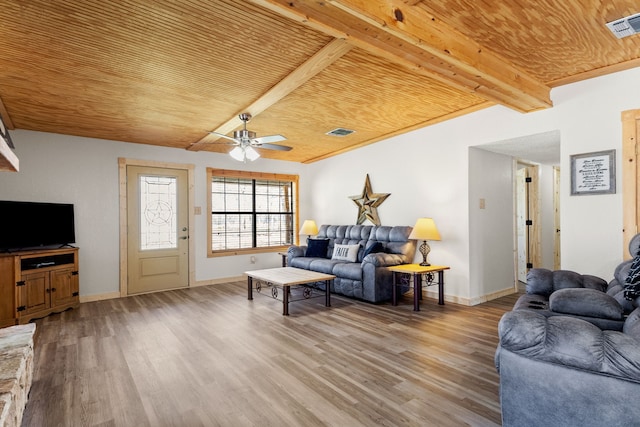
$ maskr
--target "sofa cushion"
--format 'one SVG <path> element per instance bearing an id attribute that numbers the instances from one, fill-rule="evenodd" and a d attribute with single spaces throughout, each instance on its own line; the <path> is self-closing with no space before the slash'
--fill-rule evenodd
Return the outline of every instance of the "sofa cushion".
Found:
<path id="1" fill-rule="evenodd" d="M 288 266 L 296 268 L 306 269 L 307 270 L 311 270 L 311 266 L 312 262 L 319 259 L 324 259 L 322 258 L 315 258 L 299 256 L 288 261 Z"/>
<path id="2" fill-rule="evenodd" d="M 640 308 L 636 308 L 633 312 L 631 312 L 625 321 L 623 328 L 624 333 L 631 336 L 640 341 Z"/>
<path id="3" fill-rule="evenodd" d="M 385 248 L 385 252 L 393 254 L 404 254 L 408 252 L 411 245 L 415 246 L 415 241 L 410 242 L 391 242 L 387 243 Z"/>
<path id="4" fill-rule="evenodd" d="M 618 331 L 602 331 L 596 326 L 577 318 L 566 316 L 555 316 L 547 318 L 537 312 L 525 310 L 506 312 L 501 319 L 498 326 L 501 350 L 506 350 L 528 358 L 631 379 L 636 381 L 640 381 L 640 364 L 636 363 L 640 358 L 640 346 L 634 338 Z M 572 375 L 579 382 L 579 376 Z"/>
<path id="5" fill-rule="evenodd" d="M 617 320 L 622 320 L 623 316 L 623 309 L 613 297 L 599 290 L 584 288 L 567 288 L 553 292 L 549 298 L 549 307 L 553 312 L 580 316 L 584 316 Z"/>
<path id="6" fill-rule="evenodd" d="M 317 258 L 313 258 L 311 263 L 309 265 L 308 269 L 314 271 L 327 274 L 333 274 L 334 267 L 339 264 L 344 263 L 344 261 Z"/>
<path id="7" fill-rule="evenodd" d="M 362 273 L 362 268 L 360 263 L 341 263 L 335 265 L 331 273 L 339 277 L 349 279 L 356 281 L 361 281 L 363 272 Z"/>
<path id="8" fill-rule="evenodd" d="M 358 252 L 360 248 L 360 244 L 352 244 L 348 245 L 336 244 L 333 251 L 332 260 L 336 260 L 350 262 L 356 262 L 358 256 Z"/>
<path id="9" fill-rule="evenodd" d="M 305 257 L 318 257 L 327 258 L 327 252 L 329 241 L 329 239 L 309 239 L 307 249 L 305 253 Z"/>
<path id="10" fill-rule="evenodd" d="M 534 268 L 528 272 L 527 277 L 526 292 L 529 294 L 536 294 L 548 296 L 557 290 L 569 288 L 587 288 L 605 292 L 608 285 L 606 281 L 598 277 L 590 275 L 583 275 L 573 271 L 567 270 L 557 270 L 553 271 L 542 268 Z"/>

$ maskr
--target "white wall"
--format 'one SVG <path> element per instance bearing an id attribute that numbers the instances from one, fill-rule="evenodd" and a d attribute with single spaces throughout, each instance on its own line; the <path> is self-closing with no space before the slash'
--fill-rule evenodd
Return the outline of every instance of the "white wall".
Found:
<path id="1" fill-rule="evenodd" d="M 617 193 L 609 195 L 570 196 L 570 155 L 612 149 L 616 149 L 616 174 L 618 184 L 621 179 L 622 134 L 621 111 L 640 108 L 640 68 L 631 70 L 558 88 L 554 92 L 560 102 L 556 102 L 556 115 L 562 124 L 561 165 L 561 240 L 562 268 L 593 274 L 610 279 L 614 268 L 622 260 L 622 198 L 619 183 Z"/>
<path id="2" fill-rule="evenodd" d="M 301 201 L 300 219 L 314 218 L 318 223 L 355 223 L 357 208 L 348 197 L 362 192 L 366 173 L 370 175 L 373 192 L 392 194 L 378 209 L 383 225 L 413 225 L 419 216 L 433 216 L 441 232 L 442 242 L 431 242 L 430 262 L 452 266 L 445 276 L 447 297 L 470 303 L 488 289 L 478 269 L 489 271 L 498 260 L 489 256 L 481 266 L 472 266 L 469 215 L 469 147 L 549 131 L 561 131 L 561 187 L 562 267 L 610 278 L 614 268 L 622 259 L 622 202 L 620 194 L 591 196 L 569 196 L 569 154 L 617 149 L 618 181 L 620 177 L 621 122 L 620 112 L 640 107 L 640 68 L 552 89 L 554 108 L 524 115 L 498 106 L 402 135 L 310 165 L 264 160 L 245 165 L 231 160 L 225 155 L 105 141 L 23 131 L 11 132 L 20 161 L 21 173 L 0 172 L 0 199 L 65 201 L 76 203 L 78 212 L 78 244 L 81 248 L 81 295 L 107 294 L 118 290 L 118 193 L 117 157 L 196 164 L 196 206 L 206 207 L 206 166 L 300 174 Z M 203 280 L 238 276 L 249 267 L 248 256 L 206 259 L 206 216 L 197 216 L 191 235 L 196 239 L 196 278 Z M 277 254 L 261 254 L 251 269 L 279 265 Z M 496 282 L 496 290 L 508 286 Z"/>
<path id="3" fill-rule="evenodd" d="M 202 207 L 202 215 L 195 216 L 195 224 L 191 225 L 190 238 L 195 240 L 195 262 L 196 280 L 201 281 L 241 276 L 245 270 L 280 266 L 281 258 L 275 253 L 256 254 L 256 264 L 250 264 L 248 256 L 207 258 L 206 216 L 207 196 L 206 167 L 298 174 L 302 168 L 300 164 L 262 159 L 246 164 L 234 161 L 228 155 L 205 152 L 192 152 L 184 150 L 27 131 L 16 130 L 10 132 L 20 161 L 20 172 L 0 172 L 0 200 L 13 200 L 66 202 L 75 204 L 77 245 L 80 249 L 80 297 L 87 297 L 112 294 L 119 291 L 119 198 L 118 157 L 195 165 L 195 206 Z"/>
<path id="4" fill-rule="evenodd" d="M 515 220 L 514 205 L 514 160 L 509 156 L 493 153 L 478 149 L 470 148 L 469 155 L 469 242 L 470 247 L 469 262 L 475 285 L 470 291 L 469 297 L 475 302 L 485 295 L 495 295 L 503 291 L 513 291 L 515 283 L 514 248 L 514 224 Z M 482 209 L 480 202 L 482 198 L 484 205 Z"/>

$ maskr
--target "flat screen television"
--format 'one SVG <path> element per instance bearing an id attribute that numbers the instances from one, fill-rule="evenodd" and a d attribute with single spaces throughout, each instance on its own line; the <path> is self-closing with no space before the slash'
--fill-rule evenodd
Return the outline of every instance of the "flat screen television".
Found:
<path id="1" fill-rule="evenodd" d="M 75 243 L 74 204 L 13 201 L 0 201 L 0 251 L 5 252 L 26 249 L 60 247 Z"/>

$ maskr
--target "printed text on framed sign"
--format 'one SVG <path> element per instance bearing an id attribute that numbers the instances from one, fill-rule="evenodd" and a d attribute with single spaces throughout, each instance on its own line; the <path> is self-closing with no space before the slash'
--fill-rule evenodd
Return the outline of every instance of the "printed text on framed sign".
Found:
<path id="1" fill-rule="evenodd" d="M 615 150 L 604 151 L 571 155 L 571 195 L 606 194 L 615 194 L 616 190 L 615 159 Z"/>

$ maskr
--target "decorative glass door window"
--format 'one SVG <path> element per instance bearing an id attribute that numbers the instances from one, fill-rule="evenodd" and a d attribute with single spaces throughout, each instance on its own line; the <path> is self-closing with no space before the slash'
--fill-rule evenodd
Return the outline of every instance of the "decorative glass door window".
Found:
<path id="1" fill-rule="evenodd" d="M 176 214 L 177 204 L 177 177 L 169 177 L 141 175 L 139 184 L 140 192 L 140 250 L 172 249 L 177 247 L 177 218 Z"/>

